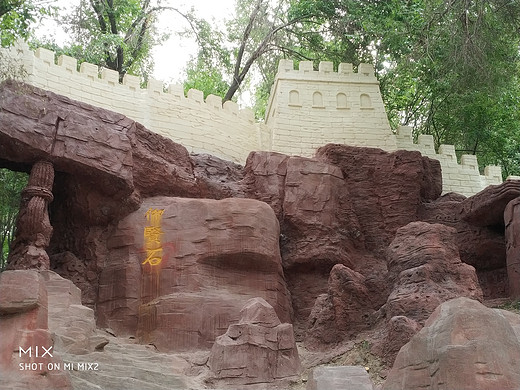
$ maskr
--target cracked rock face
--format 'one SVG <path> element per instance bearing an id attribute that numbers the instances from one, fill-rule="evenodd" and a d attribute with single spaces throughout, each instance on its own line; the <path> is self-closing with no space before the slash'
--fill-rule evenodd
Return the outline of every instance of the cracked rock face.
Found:
<path id="1" fill-rule="evenodd" d="M 216 378 L 219 383 L 240 384 L 247 384 L 267 382 L 273 382 L 274 380 L 297 375 L 300 369 L 300 362 L 291 324 L 281 323 L 272 306 L 261 298 L 254 298 L 249 300 L 241 311 L 241 320 L 236 324 L 230 325 L 226 333 L 215 340 L 208 363 Z"/>
<path id="2" fill-rule="evenodd" d="M 411 341 L 402 347 L 384 385 L 383 390 L 413 390 L 421 388 L 440 388 L 466 390 L 490 390 L 494 389 L 511 390 L 520 388 L 520 372 L 517 365 L 520 360 L 520 342 L 518 330 L 520 316 L 497 309 L 490 309 L 476 301 L 465 298 L 456 298 L 440 305 L 428 319 L 423 329 L 414 336 Z"/>

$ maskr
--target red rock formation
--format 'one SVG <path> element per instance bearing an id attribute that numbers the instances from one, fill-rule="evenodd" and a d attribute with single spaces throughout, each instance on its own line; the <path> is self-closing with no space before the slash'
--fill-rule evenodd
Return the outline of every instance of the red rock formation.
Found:
<path id="1" fill-rule="evenodd" d="M 506 262 L 507 266 L 507 271 L 509 290 L 510 296 L 514 298 L 520 298 L 520 197 L 509 202 L 504 212 L 505 230 L 505 236 L 507 252 L 507 258 Z"/>
<path id="2" fill-rule="evenodd" d="M 249 300 L 240 312 L 241 316 L 239 323 L 231 324 L 225 334 L 217 338 L 212 348 L 208 363 L 216 378 L 219 385 L 225 384 L 241 385 L 270 382 L 275 380 L 298 375 L 300 370 L 300 363 L 293 332 L 292 324 L 281 323 L 273 308 L 263 298 L 254 298 Z"/>
<path id="3" fill-rule="evenodd" d="M 365 284 L 366 280 L 364 276 L 339 263 L 332 268 L 328 283 L 328 292 L 317 299 L 308 321 L 307 333 L 305 339 L 306 348 L 319 349 L 342 341 L 372 327 L 374 323 L 373 315 L 376 308 L 370 294 Z"/>
<path id="4" fill-rule="evenodd" d="M 503 225 L 503 213 L 508 203 L 512 200 L 520 196 L 520 181 L 516 180 L 509 180 L 499 185 L 492 185 L 487 187 L 477 194 L 463 201 L 462 214 L 462 218 L 473 225 L 478 226 L 484 226 Z"/>
<path id="5" fill-rule="evenodd" d="M 229 199 L 219 200 L 156 197 L 146 199 L 140 209 L 121 221 L 109 239 L 110 261 L 101 272 L 98 309 L 99 323 L 109 326 L 120 334 L 134 334 L 136 330 L 141 341 L 155 344 L 159 350 L 209 349 L 216 336 L 225 332 L 229 324 L 238 320 L 240 309 L 249 298 L 260 295 L 270 303 L 284 322 L 290 322 L 291 306 L 283 275 L 278 244 L 279 226 L 273 211 L 265 203 L 247 199 Z M 160 213 L 160 223 L 152 226 L 147 218 L 150 212 Z M 150 238 L 157 239 L 153 247 L 148 247 Z M 148 237 L 148 231 L 157 235 Z M 194 306 L 201 310 L 191 310 Z"/>
<path id="6" fill-rule="evenodd" d="M 361 225 L 361 232 L 364 236 L 366 248 L 378 255 L 382 255 L 393 238 L 398 228 L 418 219 L 418 212 L 422 201 L 434 200 L 441 194 L 441 179 L 439 162 L 422 156 L 419 152 L 407 151 L 399 151 L 392 153 L 388 153 L 380 149 L 366 148 L 361 152 L 359 148 L 343 145 L 330 144 L 318 149 L 317 158 L 339 167 L 343 174 L 351 203 Z"/>
<path id="7" fill-rule="evenodd" d="M 422 324 L 426 320 L 439 304 L 450 299 L 463 296 L 473 299 L 482 300 L 482 293 L 473 267 L 461 262 L 455 239 L 455 229 L 439 224 L 430 224 L 422 222 L 414 222 L 400 228 L 388 249 L 388 279 L 395 284 L 385 306 L 386 315 L 388 319 L 397 316 L 406 316 Z"/>
<path id="8" fill-rule="evenodd" d="M 35 270 L 13 270 L 0 273 L 0 388 L 5 389 L 39 389 L 44 390 L 73 389 L 68 374 L 63 369 L 63 364 L 57 353 L 53 350 L 54 344 L 48 328 L 48 306 L 47 293 L 43 279 Z"/>
<path id="9" fill-rule="evenodd" d="M 384 390 L 415 390 L 421 388 L 440 388 L 466 390 L 511 390 L 520 388 L 520 372 L 517 365 L 520 360 L 520 340 L 512 325 L 518 325 L 519 321 L 517 315 L 487 308 L 478 302 L 467 298 L 458 298 L 446 302 L 439 306 L 432 314 L 421 331 L 414 336 L 400 351 L 383 387 Z M 513 316 L 517 318 L 514 322 L 509 320 Z"/>
<path id="10" fill-rule="evenodd" d="M 499 298 L 508 296 L 508 287 L 506 267 L 504 234 L 501 226 L 478 226 L 471 224 L 463 219 L 464 213 L 464 205 L 471 203 L 471 198 L 467 199 L 461 195 L 451 193 L 431 202 L 423 203 L 419 215 L 420 221 L 443 224 L 455 228 L 457 232 L 455 238 L 459 251 L 460 257 L 462 261 L 475 267 L 485 299 Z"/>

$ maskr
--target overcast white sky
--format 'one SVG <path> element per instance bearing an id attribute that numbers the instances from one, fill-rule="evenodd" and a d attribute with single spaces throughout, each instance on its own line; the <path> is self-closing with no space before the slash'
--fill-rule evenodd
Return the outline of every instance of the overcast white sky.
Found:
<path id="1" fill-rule="evenodd" d="M 190 56 L 195 55 L 197 51 L 197 45 L 193 39 L 183 38 L 182 40 L 174 33 L 182 31 L 188 27 L 184 19 L 173 12 L 164 12 L 159 19 L 159 27 L 162 31 L 167 30 L 171 33 L 171 38 L 162 45 L 155 48 L 154 51 L 155 69 L 153 74 L 154 78 L 170 83 L 180 81 L 183 69 Z M 222 19 L 229 19 L 233 13 L 234 7 L 234 0 L 163 0 L 160 5 L 167 6 L 173 6 L 185 11 L 194 6 L 197 15 L 208 20 L 215 19 L 214 23 L 222 23 Z M 37 29 L 37 35 L 41 37 L 46 36 L 53 37 L 57 40 L 58 44 L 62 44 L 67 40 L 67 36 L 63 30 L 53 21 L 47 20 Z M 65 9 L 71 9 L 79 4 L 79 0 L 57 0 L 54 4 Z"/>

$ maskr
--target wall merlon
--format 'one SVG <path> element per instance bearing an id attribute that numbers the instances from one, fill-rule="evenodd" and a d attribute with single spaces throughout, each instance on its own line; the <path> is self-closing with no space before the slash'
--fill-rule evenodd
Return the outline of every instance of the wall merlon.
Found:
<path id="1" fill-rule="evenodd" d="M 180 100 L 182 98 L 184 98 L 184 89 L 182 85 L 180 84 L 170 84 L 167 90 L 169 94 L 174 96 Z"/>
<path id="2" fill-rule="evenodd" d="M 55 54 L 54 52 L 44 48 L 37 48 L 35 52 L 35 57 L 38 58 L 44 63 L 50 66 L 51 64 L 54 65 L 55 58 Z"/>
<path id="3" fill-rule="evenodd" d="M 232 101 L 226 101 L 223 105 L 223 109 L 228 112 L 234 115 L 238 115 L 239 109 L 238 104 Z"/>
<path id="4" fill-rule="evenodd" d="M 101 73 L 101 79 L 105 81 L 110 85 L 115 86 L 119 84 L 119 73 L 116 71 L 109 69 L 105 68 L 102 68 Z"/>
<path id="5" fill-rule="evenodd" d="M 353 67 L 352 63 L 340 63 L 338 67 L 338 73 L 340 74 L 344 74 L 349 75 L 353 73 Z"/>
<path id="6" fill-rule="evenodd" d="M 321 61 L 319 64 L 319 72 L 328 73 L 333 72 L 333 62 L 327 61 Z"/>
<path id="7" fill-rule="evenodd" d="M 68 72 L 72 74 L 77 72 L 77 59 L 74 58 L 69 56 L 64 55 L 60 55 L 58 58 L 58 65 L 63 68 Z"/>
<path id="8" fill-rule="evenodd" d="M 92 64 L 84 62 L 80 64 L 80 73 L 85 75 L 93 80 L 98 78 L 99 70 L 97 65 Z"/>
<path id="9" fill-rule="evenodd" d="M 219 109 L 219 111 L 222 107 L 222 98 L 218 96 L 211 94 L 206 97 L 206 104 L 211 107 L 215 109 Z"/>
<path id="10" fill-rule="evenodd" d="M 460 161 L 462 166 L 465 166 L 478 172 L 478 164 L 477 157 L 476 155 L 472 155 L 464 154 L 463 156 L 462 154 Z"/>
<path id="11" fill-rule="evenodd" d="M 455 149 L 454 145 L 449 145 L 443 144 L 439 146 L 438 153 L 447 157 L 451 160 L 455 161 L 457 160 L 456 156 Z"/>
<path id="12" fill-rule="evenodd" d="M 428 149 L 434 151 L 434 139 L 432 135 L 427 135 L 423 134 L 418 136 L 418 145 L 422 146 L 424 149 Z"/>
<path id="13" fill-rule="evenodd" d="M 371 64 L 364 63 L 360 63 L 358 69 L 358 74 L 366 76 L 374 76 L 375 72 L 374 66 Z"/>
<path id="14" fill-rule="evenodd" d="M 187 98 L 192 100 L 193 101 L 198 103 L 201 104 L 205 101 L 204 100 L 203 92 L 199 90 L 195 89 L 189 89 L 187 93 Z"/>
<path id="15" fill-rule="evenodd" d="M 311 61 L 301 61 L 299 62 L 299 66 L 298 68 L 300 72 L 312 72 L 314 71 L 313 66 L 313 62 Z"/>
<path id="16" fill-rule="evenodd" d="M 486 166 L 484 169 L 484 176 L 488 179 L 488 183 L 491 184 L 497 184 L 502 183 L 502 171 L 500 166 L 499 166 L 489 165 L 491 166 Z"/>
<path id="17" fill-rule="evenodd" d="M 125 74 L 123 78 L 123 85 L 127 86 L 130 90 L 136 91 L 140 90 L 140 77 L 127 74 Z"/>
<path id="18" fill-rule="evenodd" d="M 164 85 L 163 82 L 152 78 L 149 78 L 147 84 L 147 91 L 152 94 L 159 95 L 163 94 L 164 89 Z"/>

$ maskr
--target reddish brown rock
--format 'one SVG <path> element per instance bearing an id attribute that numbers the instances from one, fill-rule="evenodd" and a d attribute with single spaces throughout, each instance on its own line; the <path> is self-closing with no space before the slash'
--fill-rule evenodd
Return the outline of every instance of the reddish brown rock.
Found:
<path id="1" fill-rule="evenodd" d="M 509 202 L 504 212 L 505 230 L 505 236 L 507 252 L 507 257 L 506 261 L 507 267 L 507 276 L 510 296 L 514 298 L 520 298 L 520 197 Z"/>
<path id="2" fill-rule="evenodd" d="M 508 296 L 508 289 L 505 254 L 505 243 L 502 229 L 488 226 L 476 226 L 471 224 L 463 219 L 463 208 L 466 197 L 451 192 L 432 202 L 423 203 L 420 213 L 420 220 L 431 223 L 440 223 L 457 229 L 456 241 L 462 261 L 475 267 L 484 298 L 489 299 L 504 297 Z"/>
<path id="3" fill-rule="evenodd" d="M 271 206 L 280 221 L 283 221 L 283 205 L 285 194 L 285 183 L 287 172 L 287 163 L 290 157 L 283 154 L 272 152 L 251 152 L 248 157 L 244 169 L 244 181 L 246 194 L 250 197 L 265 202 Z"/>
<path id="4" fill-rule="evenodd" d="M 217 338 L 211 350 L 208 364 L 219 384 L 225 383 L 236 385 L 241 385 L 270 382 L 287 377 L 294 377 L 300 373 L 300 362 L 291 324 L 281 323 L 273 308 L 263 298 L 254 298 L 249 300 L 241 311 L 240 321 L 235 324 L 231 324 L 225 334 Z"/>
<path id="5" fill-rule="evenodd" d="M 62 361 L 53 349 L 54 343 L 48 328 L 48 298 L 43 278 L 36 271 L 30 270 L 3 271 L 0 275 L 0 347 L 0 386 L 3 389 L 40 389 L 44 390 L 67 389 L 73 389 L 69 377 L 63 369 Z M 61 368 L 55 368 L 56 363 Z"/>
<path id="6" fill-rule="evenodd" d="M 507 317 L 495 310 L 487 308 L 478 302 L 467 298 L 459 298 L 445 302 L 434 311 L 421 331 L 414 336 L 400 351 L 383 387 L 384 390 L 415 390 L 421 388 L 440 388 L 464 390 L 511 390 L 520 388 L 520 372 L 517 365 L 520 360 L 520 341 Z"/>
<path id="7" fill-rule="evenodd" d="M 520 196 L 520 181 L 516 180 L 509 180 L 499 185 L 490 185 L 477 194 L 463 201 L 462 218 L 468 222 L 476 226 L 492 226 L 496 225 L 503 226 L 503 217 L 505 208 L 510 201 Z"/>
<path id="8" fill-rule="evenodd" d="M 390 366 L 392 365 L 401 347 L 410 341 L 410 339 L 423 327 L 419 323 L 405 316 L 396 316 L 391 318 L 386 323 L 379 338 L 376 334 L 374 345 L 372 345 L 371 352 L 383 359 Z"/>
<path id="9" fill-rule="evenodd" d="M 308 321 L 308 328 L 305 340 L 306 348 L 317 349 L 337 343 L 349 338 L 364 330 L 369 329 L 373 324 L 374 304 L 370 294 L 365 284 L 365 277 L 343 265 L 337 264 L 332 269 L 328 283 L 328 293 L 321 295 L 317 299 Z"/>
<path id="10" fill-rule="evenodd" d="M 318 149 L 317 158 L 339 167 L 343 173 L 352 207 L 358 217 L 361 228 L 361 232 L 364 236 L 366 248 L 378 255 L 382 255 L 393 238 L 398 228 L 418 219 L 418 212 L 422 201 L 436 199 L 441 194 L 441 185 L 440 162 L 421 156 L 420 152 L 408 151 L 398 151 L 391 154 L 379 149 L 369 148 L 358 148 L 344 145 L 330 144 Z"/>
<path id="11" fill-rule="evenodd" d="M 195 197 L 199 198 L 220 199 L 234 197 L 245 197 L 243 186 L 244 170 L 241 165 L 228 161 L 219 158 L 208 154 L 191 154 L 190 156 L 194 171 L 197 182 L 197 193 Z"/>
<path id="12" fill-rule="evenodd" d="M 422 222 L 413 222 L 399 229 L 388 249 L 388 279 L 395 284 L 385 306 L 386 315 L 389 319 L 395 316 L 406 316 L 422 325 L 438 305 L 447 300 L 463 296 L 482 301 L 482 293 L 473 267 L 461 262 L 455 239 L 455 229 L 439 224 L 430 224 Z"/>
<path id="13" fill-rule="evenodd" d="M 146 199 L 140 209 L 121 221 L 109 239 L 110 261 L 101 273 L 98 309 L 99 322 L 121 334 L 137 334 L 142 342 L 153 343 L 161 350 L 209 349 L 217 335 L 224 333 L 231 322 L 239 320 L 239 310 L 249 298 L 259 295 L 267 300 L 286 323 L 290 320 L 291 310 L 288 293 L 285 284 L 278 245 L 279 227 L 273 210 L 265 203 L 247 199 L 229 199 L 219 200 L 156 197 Z M 191 310 L 195 306 L 204 310 Z"/>

